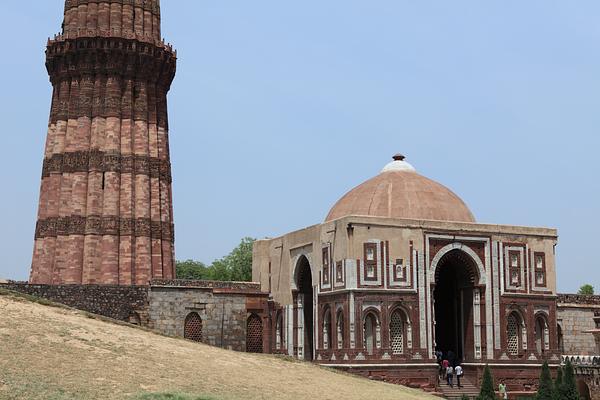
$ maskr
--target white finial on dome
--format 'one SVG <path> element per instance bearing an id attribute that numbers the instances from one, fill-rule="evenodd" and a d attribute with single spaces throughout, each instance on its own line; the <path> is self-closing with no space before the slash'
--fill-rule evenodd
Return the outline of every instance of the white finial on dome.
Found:
<path id="1" fill-rule="evenodd" d="M 405 156 L 401 154 L 397 154 L 393 156 L 393 161 L 387 164 L 381 171 L 382 173 L 385 172 L 401 171 L 408 172 L 416 172 L 415 168 L 412 165 L 405 161 Z"/>

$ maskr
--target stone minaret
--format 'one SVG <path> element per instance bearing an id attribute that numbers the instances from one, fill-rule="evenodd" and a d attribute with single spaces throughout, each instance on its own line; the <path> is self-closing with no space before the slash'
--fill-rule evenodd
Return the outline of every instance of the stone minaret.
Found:
<path id="1" fill-rule="evenodd" d="M 167 93 L 175 74 L 176 52 L 161 40 L 159 0 L 66 0 L 62 33 L 49 40 L 46 52 L 46 64 L 53 90 L 51 109 L 44 158 L 30 282 L 46 284 L 146 284 L 152 278 L 174 278 L 174 235 L 167 113 Z"/>

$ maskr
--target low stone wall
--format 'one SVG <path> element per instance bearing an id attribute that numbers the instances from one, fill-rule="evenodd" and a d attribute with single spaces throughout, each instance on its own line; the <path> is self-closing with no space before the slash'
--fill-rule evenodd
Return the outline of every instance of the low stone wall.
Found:
<path id="1" fill-rule="evenodd" d="M 193 288 L 216 289 L 226 289 L 231 291 L 250 292 L 260 292 L 260 283 L 252 282 L 217 281 L 205 280 L 195 280 L 173 279 L 154 279 L 150 281 L 150 286 L 158 287 L 162 286 L 169 287 L 186 287 Z"/>
<path id="2" fill-rule="evenodd" d="M 248 317 L 252 313 L 257 314 L 263 322 L 264 334 L 268 332 L 266 301 L 268 295 L 260 292 L 260 285 L 255 283 L 181 280 L 152 280 L 148 296 L 149 302 L 148 315 L 151 327 L 167 335 L 185 337 L 185 327 L 186 319 L 190 314 L 195 313 L 199 316 L 202 322 L 202 342 L 211 345 L 238 351 L 246 351 L 246 334 Z M 263 346 L 265 352 L 268 346 Z"/>
<path id="3" fill-rule="evenodd" d="M 557 301 L 557 321 L 562 331 L 562 341 L 561 345 L 563 354 L 597 355 L 599 347 L 593 334 L 591 331 L 596 329 L 596 320 L 600 320 L 600 296 L 594 295 L 559 294 Z"/>
<path id="4" fill-rule="evenodd" d="M 7 281 L 9 282 L 0 284 L 1 288 L 42 298 L 85 311 L 128 322 L 143 323 L 144 317 L 147 311 L 148 301 L 148 286 L 87 285 L 46 285 L 30 284 L 23 282 Z"/>

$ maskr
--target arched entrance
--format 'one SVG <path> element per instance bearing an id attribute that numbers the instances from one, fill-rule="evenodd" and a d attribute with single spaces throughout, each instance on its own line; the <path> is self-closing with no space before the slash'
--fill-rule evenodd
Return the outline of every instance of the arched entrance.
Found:
<path id="1" fill-rule="evenodd" d="M 476 264 L 468 254 L 458 249 L 454 249 L 445 254 L 438 262 L 435 275 L 434 301 L 435 321 L 435 335 L 436 351 L 442 351 L 446 357 L 452 358 L 456 361 L 474 359 L 474 344 L 473 309 L 475 285 L 479 280 Z"/>
<path id="2" fill-rule="evenodd" d="M 590 390 L 588 385 L 583 379 L 579 379 L 577 382 L 577 387 L 579 395 L 581 400 L 589 400 L 591 399 L 591 395 Z"/>
<path id="3" fill-rule="evenodd" d="M 301 256 L 298 262 L 296 270 L 296 285 L 298 290 L 297 297 L 298 308 L 302 307 L 303 329 L 303 358 L 308 361 L 312 361 L 314 352 L 314 328 L 313 305 L 313 296 L 312 275 L 310 265 L 306 256 Z"/>

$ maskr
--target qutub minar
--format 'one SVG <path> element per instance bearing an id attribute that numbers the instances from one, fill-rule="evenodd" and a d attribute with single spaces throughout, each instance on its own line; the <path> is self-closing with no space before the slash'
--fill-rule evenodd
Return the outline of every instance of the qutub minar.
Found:
<path id="1" fill-rule="evenodd" d="M 174 278 L 174 237 L 167 112 L 167 95 L 176 70 L 176 53 L 161 40 L 159 0 L 114 0 L 108 1 L 66 0 L 62 33 L 47 42 L 46 65 L 53 88 L 52 103 L 44 157 L 35 240 L 30 282 L 52 284 L 147 284 L 150 278 Z"/>

